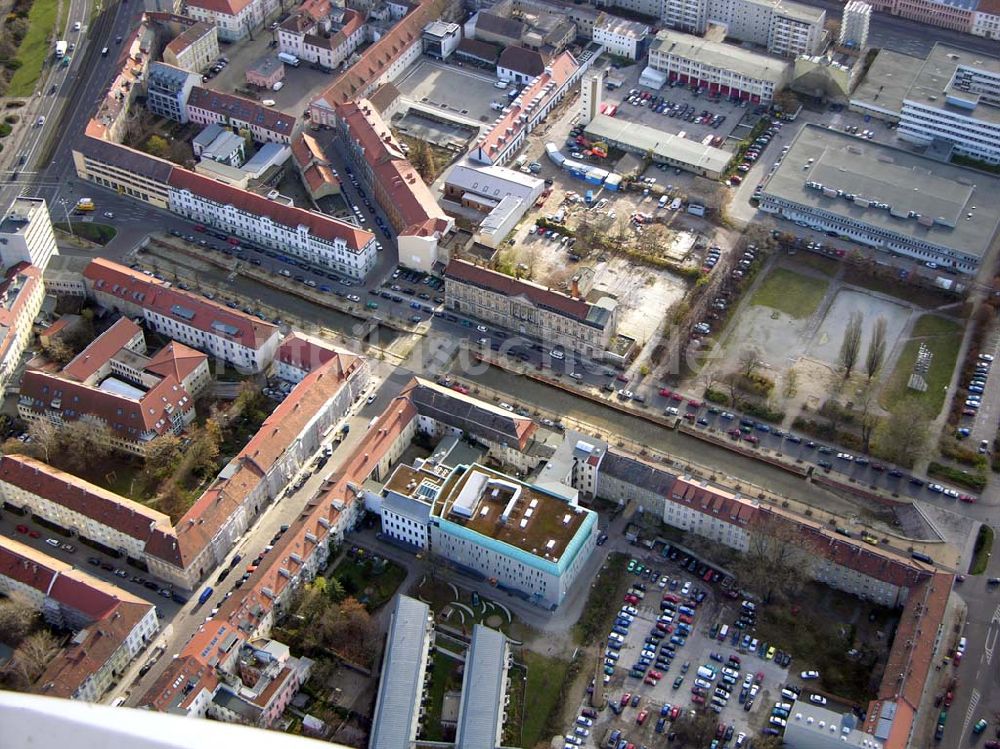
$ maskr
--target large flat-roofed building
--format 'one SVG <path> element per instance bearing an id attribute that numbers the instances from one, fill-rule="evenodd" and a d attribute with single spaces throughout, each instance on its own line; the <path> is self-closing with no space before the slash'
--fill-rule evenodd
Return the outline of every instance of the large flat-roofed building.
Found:
<path id="1" fill-rule="evenodd" d="M 975 274 L 997 231 L 1000 214 L 986 207 L 1000 203 L 1000 178 L 928 159 L 922 156 L 813 125 L 804 126 L 777 170 L 767 179 L 759 195 L 761 210 L 826 233 L 830 231 L 855 242 L 878 250 Z"/>
<path id="2" fill-rule="evenodd" d="M 459 162 L 453 166 L 445 177 L 443 194 L 445 198 L 454 202 L 488 212 L 502 199 L 509 196 L 518 198 L 530 205 L 534 203 L 546 188 L 543 180 L 532 175 L 515 170 L 497 166 L 476 164 L 468 162 Z"/>
<path id="3" fill-rule="evenodd" d="M 753 52 L 737 46 L 718 42 L 670 30 L 663 30 L 658 33 L 649 53 L 649 66 L 666 74 L 669 81 L 678 81 L 684 85 L 708 88 L 709 92 L 734 99 L 747 99 L 755 103 L 769 103 L 776 92 L 785 86 L 791 78 L 792 63 Z"/>
<path id="4" fill-rule="evenodd" d="M 506 713 L 508 684 L 508 669 L 511 657 L 508 641 L 503 633 L 476 623 L 473 629 L 471 644 L 467 653 L 455 743 L 457 749 L 496 749 L 503 745 L 502 736 Z"/>
<path id="5" fill-rule="evenodd" d="M 525 280 L 520 280 L 492 270 L 479 267 L 463 260 L 452 260 L 445 270 L 445 286 L 446 308 L 479 318 L 520 334 L 543 341 L 548 345 L 560 346 L 583 353 L 590 357 L 602 357 L 617 329 L 617 301 L 608 295 L 594 302 L 568 295 Z"/>
<path id="6" fill-rule="evenodd" d="M 444 562 L 485 577 L 501 588 L 515 593 L 536 604 L 553 609 L 561 603 L 595 547 L 598 533 L 596 513 L 535 485 L 528 484 L 478 464 L 449 467 L 429 461 L 419 461 L 413 466 L 399 465 L 383 487 L 380 509 L 383 534 L 420 549 L 428 549 Z M 427 520 L 425 528 L 418 527 L 423 517 Z M 424 539 L 427 546 L 420 547 L 418 540 Z"/>
<path id="7" fill-rule="evenodd" d="M 593 141 L 603 141 L 629 152 L 643 155 L 650 154 L 653 162 L 665 164 L 711 179 L 719 179 L 725 171 L 732 157 L 730 152 L 665 132 L 657 128 L 607 116 L 599 113 L 585 128 L 586 136 Z"/>
<path id="8" fill-rule="evenodd" d="M 861 730 L 858 718 L 850 712 L 842 713 L 801 700 L 797 701 L 784 729 L 783 744 L 793 749 L 883 749 L 884 742 Z"/>
<path id="9" fill-rule="evenodd" d="M 1000 164 L 1000 58 L 938 42 L 927 57 L 903 101 L 897 133 L 901 139 L 921 145 L 930 145 L 936 141 L 950 144 L 957 154 L 994 165 Z"/>
<path id="10" fill-rule="evenodd" d="M 391 616 L 381 668 L 378 693 L 368 749 L 411 749 L 416 741 L 422 709 L 422 696 L 425 689 L 425 676 L 429 666 L 430 650 L 434 640 L 433 619 L 429 606 L 425 603 L 404 595 L 398 595 Z"/>
<path id="11" fill-rule="evenodd" d="M 853 92 L 850 99 L 850 110 L 890 122 L 898 122 L 904 99 L 912 86 L 923 64 L 923 59 L 888 49 L 881 49 L 868 69 L 864 79 Z"/>

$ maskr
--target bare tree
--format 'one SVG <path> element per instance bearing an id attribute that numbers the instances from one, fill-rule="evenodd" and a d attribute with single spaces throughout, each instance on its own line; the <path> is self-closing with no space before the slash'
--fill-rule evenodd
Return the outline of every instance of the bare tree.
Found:
<path id="1" fill-rule="evenodd" d="M 759 349 L 751 346 L 743 349 L 739 355 L 739 364 L 740 370 L 744 378 L 749 379 L 755 371 L 762 363 Z"/>
<path id="2" fill-rule="evenodd" d="M 714 738 L 718 725 L 718 721 L 714 713 L 702 710 L 691 713 L 684 711 L 674 724 L 673 728 L 684 740 L 684 746 L 705 746 Z"/>
<path id="3" fill-rule="evenodd" d="M 873 436 L 880 423 L 880 419 L 877 410 L 878 406 L 876 400 L 874 392 L 874 388 L 869 385 L 863 392 L 860 404 L 861 406 L 861 412 L 859 420 L 859 426 L 861 431 L 862 449 L 866 453 L 870 451 L 871 441 Z"/>
<path id="4" fill-rule="evenodd" d="M 879 372 L 883 364 L 886 351 L 887 337 L 887 321 L 884 316 L 880 316 L 876 320 L 873 327 L 866 358 L 866 371 L 869 382 Z"/>
<path id="5" fill-rule="evenodd" d="M 794 596 L 811 576 L 810 555 L 805 540 L 797 526 L 783 517 L 762 509 L 756 513 L 750 535 L 743 581 L 747 587 L 760 595 L 765 602 L 769 602 L 775 591 L 780 589 L 785 596 Z"/>
<path id="6" fill-rule="evenodd" d="M 107 456 L 111 450 L 111 431 L 104 420 L 93 417 L 84 416 L 79 419 L 66 422 L 58 428 L 59 445 L 67 463 L 79 469 L 83 468 Z"/>
<path id="7" fill-rule="evenodd" d="M 0 601 L 0 633 L 3 633 L 3 641 L 12 646 L 16 646 L 31 632 L 38 620 L 38 612 L 33 608 L 16 599 L 5 599 Z"/>
<path id="8" fill-rule="evenodd" d="M 46 418 L 39 418 L 34 420 L 29 424 L 28 433 L 32 441 L 40 452 L 44 461 L 50 463 L 51 453 L 58 450 L 60 441 L 59 429 L 53 422 Z"/>
<path id="9" fill-rule="evenodd" d="M 26 683 L 32 684 L 41 676 L 48 664 L 57 653 L 59 648 L 59 644 L 56 638 L 47 630 L 41 630 L 26 637 L 14 652 L 13 659 L 15 667 Z"/>
<path id="10" fill-rule="evenodd" d="M 844 380 L 849 379 L 859 357 L 863 331 L 863 314 L 857 310 L 852 312 L 847 325 L 840 351 L 840 362 L 844 369 Z"/>

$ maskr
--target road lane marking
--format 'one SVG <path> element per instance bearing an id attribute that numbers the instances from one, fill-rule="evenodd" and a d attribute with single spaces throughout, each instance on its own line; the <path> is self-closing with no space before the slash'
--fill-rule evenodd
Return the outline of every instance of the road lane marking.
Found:
<path id="1" fill-rule="evenodd" d="M 973 688 L 970 698 L 969 704 L 960 734 L 960 736 L 965 734 L 980 699 L 980 694 L 977 689 Z"/>

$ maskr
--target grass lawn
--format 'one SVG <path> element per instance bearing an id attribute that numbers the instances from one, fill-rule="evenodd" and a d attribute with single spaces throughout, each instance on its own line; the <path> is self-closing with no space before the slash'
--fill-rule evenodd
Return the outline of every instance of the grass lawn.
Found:
<path id="1" fill-rule="evenodd" d="M 911 335 L 898 359 L 882 393 L 882 405 L 889 410 L 896 408 L 904 399 L 918 399 L 927 406 L 930 413 L 935 416 L 942 407 L 961 343 L 963 330 L 957 322 L 929 314 L 924 314 L 916 320 Z M 928 389 L 923 393 L 906 388 L 918 353 L 921 342 L 925 343 L 934 356 L 926 377 Z"/>
<path id="2" fill-rule="evenodd" d="M 580 618 L 574 628 L 574 637 L 579 644 L 586 645 L 605 635 L 611 626 L 627 583 L 630 577 L 627 572 L 628 557 L 620 553 L 612 553 L 592 585 L 587 604 Z"/>
<path id="3" fill-rule="evenodd" d="M 784 268 L 774 268 L 760 284 L 751 299 L 753 305 L 770 307 L 785 313 L 796 319 L 808 317 L 816 311 L 828 287 L 828 282 L 815 278 L 804 276 Z"/>
<path id="4" fill-rule="evenodd" d="M 370 611 L 377 609 L 392 597 L 405 578 L 407 572 L 401 566 L 383 559 L 381 564 L 377 564 L 367 555 L 364 559 L 345 559 L 332 572 L 330 576 L 339 579 L 347 595 L 356 597 Z"/>
<path id="5" fill-rule="evenodd" d="M 969 570 L 970 574 L 981 574 L 985 571 L 989 561 L 995 535 L 993 530 L 990 526 L 983 524 L 980 528 L 977 537 L 974 549 L 974 557 Z"/>
<path id="6" fill-rule="evenodd" d="M 558 707 L 570 663 L 558 659 L 544 656 L 525 650 L 523 657 L 528 674 L 524 698 L 524 713 L 522 727 L 522 745 L 526 749 L 531 749 L 545 738 L 544 734 L 551 714 Z"/>
<path id="7" fill-rule="evenodd" d="M 462 678 L 459 674 L 459 662 L 439 652 L 434 652 L 430 686 L 428 690 L 428 702 L 421 739 L 432 741 L 444 741 L 444 734 L 441 724 L 441 716 L 444 696 L 446 692 L 461 689 Z"/>
<path id="8" fill-rule="evenodd" d="M 842 263 L 831 258 L 808 251 L 799 251 L 789 263 L 807 267 L 832 277 L 836 275 L 840 269 Z"/>
<path id="9" fill-rule="evenodd" d="M 117 230 L 111 226 L 103 224 L 79 221 L 72 222 L 72 231 L 70 231 L 70 226 L 64 222 L 54 224 L 55 228 L 59 230 L 76 236 L 103 246 L 113 239 L 117 235 Z"/>
<path id="10" fill-rule="evenodd" d="M 16 98 L 29 96 L 33 93 L 43 65 L 46 59 L 53 52 L 54 46 L 47 41 L 54 28 L 57 11 L 57 0 L 35 0 L 29 13 L 29 29 L 18 50 L 17 58 L 21 63 L 21 67 L 13 74 L 7 94 L 8 97 Z"/>

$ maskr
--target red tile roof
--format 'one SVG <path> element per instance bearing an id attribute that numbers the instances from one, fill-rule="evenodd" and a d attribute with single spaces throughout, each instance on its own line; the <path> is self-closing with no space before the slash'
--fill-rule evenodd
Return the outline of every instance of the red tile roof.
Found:
<path id="1" fill-rule="evenodd" d="M 42 685 L 39 692 L 47 696 L 71 699 L 90 677 L 109 662 L 154 606 L 148 603 L 127 603 L 121 602 L 103 618 L 87 628 L 84 639 L 73 641 L 52 660 L 36 684 Z"/>
<path id="2" fill-rule="evenodd" d="M 138 399 L 36 370 L 28 370 L 23 375 L 20 389 L 21 405 L 40 413 L 52 410 L 60 410 L 64 420 L 75 420 L 88 414 L 101 418 L 120 439 L 137 442 L 143 433 L 162 435 L 173 430 L 172 415 L 175 411 L 187 412 L 194 407 L 193 399 L 173 376 L 165 377 Z"/>
<path id="3" fill-rule="evenodd" d="M 233 340 L 248 348 L 258 349 L 277 332 L 276 326 L 236 310 L 231 310 L 222 305 L 204 298 L 196 294 L 167 286 L 164 282 L 110 260 L 95 258 L 84 271 L 84 278 L 98 291 L 118 298 L 127 303 L 147 308 L 169 317 L 178 317 L 170 311 L 174 304 L 194 313 L 193 317 L 183 319 L 185 323 L 205 332 L 218 334 L 212 323 L 221 323 L 236 330 Z"/>
<path id="4" fill-rule="evenodd" d="M 204 21 L 198 21 L 193 23 L 185 30 L 166 45 L 165 50 L 170 52 L 176 55 L 182 53 L 185 49 L 204 36 L 208 34 L 213 33 L 214 25 Z"/>
<path id="5" fill-rule="evenodd" d="M 255 490 L 276 461 L 293 445 L 306 425 L 314 418 L 319 408 L 336 394 L 346 381 L 363 363 L 359 358 L 348 354 L 341 354 L 314 370 L 301 381 L 263 423 L 258 431 L 231 463 L 236 468 L 228 478 L 219 478 L 195 503 L 177 523 L 177 539 L 166 536 L 151 541 L 157 555 L 181 560 L 185 567 L 210 543 L 224 522 L 241 507 L 251 492 Z"/>
<path id="6" fill-rule="evenodd" d="M 475 151 L 480 152 L 478 160 L 493 163 L 505 144 L 516 138 L 521 131 L 527 128 L 527 123 L 534 112 L 545 107 L 547 102 L 559 93 L 561 87 L 577 70 L 578 64 L 570 52 L 565 51 L 552 61 L 542 74 L 536 78 L 521 93 L 509 107 L 508 113 L 499 119 L 490 131 L 476 143 Z M 556 84 L 546 92 L 546 87 L 551 83 Z M 534 104 L 536 97 L 542 97 Z M 522 120 L 522 115 L 528 116 Z"/>
<path id="7" fill-rule="evenodd" d="M 194 194 L 212 201 L 220 205 L 231 205 L 240 210 L 255 216 L 266 216 L 278 223 L 294 229 L 300 226 L 308 227 L 310 233 L 329 242 L 343 240 L 350 251 L 357 253 L 362 251 L 375 239 L 372 233 L 335 219 L 310 211 L 269 200 L 262 196 L 226 185 L 204 176 L 178 168 L 173 168 L 168 181 L 171 187 L 190 191 Z"/>
<path id="8" fill-rule="evenodd" d="M 325 365 L 332 359 L 338 356 L 343 356 L 320 340 L 296 332 L 286 337 L 279 347 L 276 353 L 276 359 L 280 362 L 308 373 L 317 367 Z"/>
<path id="9" fill-rule="evenodd" d="M 466 261 L 457 259 L 450 262 L 445 271 L 445 277 L 482 287 L 511 298 L 521 296 L 525 297 L 534 304 L 544 307 L 564 316 L 580 321 L 586 321 L 590 305 L 586 302 L 528 281 L 520 280 L 486 268 L 479 267 Z"/>
<path id="10" fill-rule="evenodd" d="M 209 12 L 226 15 L 236 16 L 250 4 L 254 0 L 188 0 L 186 4 L 190 7 L 200 8 Z"/>
<path id="11" fill-rule="evenodd" d="M 446 4 L 443 0 L 424 0 L 377 41 L 362 52 L 359 59 L 318 98 L 330 108 L 350 102 L 362 93 L 414 44 L 421 44 L 422 31 L 428 22 L 439 18 Z"/>
<path id="12" fill-rule="evenodd" d="M 311 192 L 315 192 L 326 186 L 339 188 L 340 182 L 332 173 L 329 167 L 319 164 L 314 164 L 305 169 L 303 175 L 308 187 Z"/>
<path id="13" fill-rule="evenodd" d="M 84 382 L 99 370 L 116 354 L 124 348 L 137 336 L 142 336 L 142 329 L 127 317 L 121 317 L 107 330 L 92 342 L 63 368 L 62 375 L 71 379 Z"/>
<path id="14" fill-rule="evenodd" d="M 162 376 L 173 376 L 178 382 L 182 382 L 204 362 L 208 357 L 204 354 L 181 343 L 175 341 L 171 341 L 152 357 L 146 366 L 146 370 Z"/>
<path id="15" fill-rule="evenodd" d="M 17 455 L 5 455 L 0 460 L 0 482 L 5 482 L 39 496 L 54 500 L 69 510 L 140 541 L 147 540 L 155 528 L 165 532 L 172 530 L 168 516 L 29 457 Z"/>
<path id="16" fill-rule="evenodd" d="M 250 124 L 286 137 L 291 135 L 295 128 L 296 122 L 295 116 L 263 105 L 254 100 L 209 89 L 194 85 L 187 100 L 187 110 L 194 108 L 217 114 L 227 122 L 233 120 Z"/>
<path id="17" fill-rule="evenodd" d="M 372 104 L 365 99 L 336 106 L 336 115 L 347 127 L 350 135 L 363 151 L 367 162 L 386 199 L 390 200 L 401 220 L 397 222 L 396 230 L 401 234 L 427 236 L 448 231 L 454 222 L 446 215 L 418 173 L 406 157 L 391 131 Z"/>

